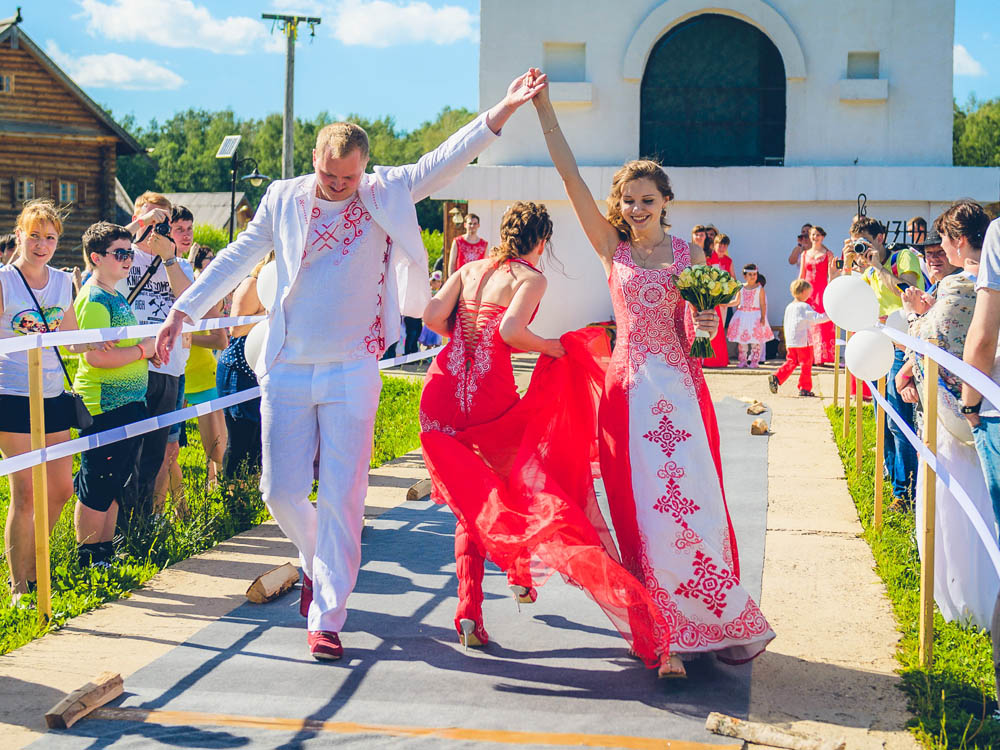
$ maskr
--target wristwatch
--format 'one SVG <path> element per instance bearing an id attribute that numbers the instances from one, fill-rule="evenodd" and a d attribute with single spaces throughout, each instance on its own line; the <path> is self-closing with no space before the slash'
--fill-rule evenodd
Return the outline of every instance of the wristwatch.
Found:
<path id="1" fill-rule="evenodd" d="M 974 405 L 967 405 L 963 404 L 960 409 L 961 414 L 966 415 L 977 414 L 980 412 L 982 404 L 982 400 Z"/>
<path id="2" fill-rule="evenodd" d="M 169 267 L 175 264 L 177 261 L 176 257 L 172 257 L 162 262 L 165 267 Z"/>

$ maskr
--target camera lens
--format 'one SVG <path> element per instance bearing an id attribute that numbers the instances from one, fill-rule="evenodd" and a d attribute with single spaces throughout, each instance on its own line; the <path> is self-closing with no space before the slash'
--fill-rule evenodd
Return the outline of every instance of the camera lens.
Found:
<path id="1" fill-rule="evenodd" d="M 867 252 L 868 247 L 865 243 L 861 242 L 856 242 L 853 247 L 854 252 L 859 254 L 863 254 Z"/>

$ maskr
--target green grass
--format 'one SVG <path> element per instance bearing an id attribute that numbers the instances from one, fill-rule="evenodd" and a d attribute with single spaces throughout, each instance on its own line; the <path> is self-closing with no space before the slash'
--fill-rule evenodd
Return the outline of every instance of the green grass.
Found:
<path id="1" fill-rule="evenodd" d="M 118 542 L 119 558 L 109 570 L 81 569 L 77 563 L 73 521 L 74 497 L 65 506 L 51 538 L 52 594 L 53 619 L 47 626 L 39 625 L 36 610 L 25 607 L 13 607 L 5 593 L 0 593 L 0 654 L 6 653 L 65 624 L 72 617 L 128 595 L 129 591 L 140 586 L 163 568 L 203 551 L 270 518 L 261 499 L 256 480 L 232 483 L 207 492 L 204 458 L 196 422 L 187 423 L 188 446 L 181 449 L 180 464 L 184 475 L 190 516 L 185 520 L 177 520 L 172 513 L 165 514 L 160 522 L 135 525 Z M 371 466 L 375 467 L 417 447 L 419 443 L 418 408 L 422 381 L 383 375 L 383 388 L 376 419 L 374 448 Z M 0 524 L 5 523 L 10 500 L 8 480 L 3 476 L 0 480 Z M 0 581 L 8 581 L 8 570 L 5 557 L 0 557 Z"/>
<path id="2" fill-rule="evenodd" d="M 886 483 L 883 496 L 885 510 L 881 532 L 874 529 L 875 416 L 872 407 L 864 407 L 862 421 L 864 451 L 860 477 L 855 471 L 855 430 L 853 415 L 846 437 L 841 433 L 843 409 L 830 406 L 827 410 L 846 473 L 849 488 L 864 530 L 864 537 L 873 551 L 877 572 L 885 584 L 902 636 L 896 657 L 901 665 L 902 686 L 915 717 L 910 723 L 911 729 L 926 748 L 972 750 L 1000 747 L 1000 723 L 989 718 L 996 704 L 991 642 L 987 633 L 973 626 L 945 622 L 935 607 L 933 661 L 930 669 L 921 668 L 918 656 L 920 567 L 912 512 L 888 510 L 892 488 Z"/>

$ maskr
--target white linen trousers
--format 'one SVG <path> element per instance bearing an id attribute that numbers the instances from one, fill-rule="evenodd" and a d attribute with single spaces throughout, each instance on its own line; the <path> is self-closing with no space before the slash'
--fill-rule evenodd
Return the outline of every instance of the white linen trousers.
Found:
<path id="1" fill-rule="evenodd" d="M 313 582 L 313 600 L 308 613 L 308 629 L 340 632 L 345 624 L 347 599 L 355 585 L 361 562 L 361 534 L 375 419 L 381 387 L 377 360 L 373 357 L 361 360 L 316 364 L 289 364 L 278 359 L 260 380 L 263 443 L 261 489 L 265 503 L 283 531 L 298 548 L 303 569 Z M 317 443 L 320 449 L 319 477 L 316 507 L 309 501 Z"/>

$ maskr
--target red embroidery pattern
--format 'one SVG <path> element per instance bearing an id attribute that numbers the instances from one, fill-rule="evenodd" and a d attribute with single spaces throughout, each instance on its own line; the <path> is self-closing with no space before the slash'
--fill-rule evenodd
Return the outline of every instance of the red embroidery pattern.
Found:
<path id="1" fill-rule="evenodd" d="M 734 645 L 751 642 L 770 631 L 769 625 L 754 601 L 749 596 L 741 613 L 733 620 L 720 624 L 695 621 L 685 616 L 669 593 L 659 585 L 647 554 L 648 541 L 642 536 L 638 563 L 639 573 L 637 577 L 644 582 L 649 593 L 663 614 L 669 629 L 672 649 L 683 651 L 707 650 L 726 641 Z"/>
<path id="2" fill-rule="evenodd" d="M 666 494 L 658 499 L 654 507 L 657 511 L 671 515 L 684 526 L 683 516 L 697 512 L 701 508 L 692 500 L 684 496 L 679 484 L 672 476 L 665 485 Z"/>
<path id="3" fill-rule="evenodd" d="M 687 440 L 692 436 L 688 431 L 675 427 L 668 416 L 663 416 L 656 430 L 647 431 L 642 437 L 658 445 L 667 457 L 672 456 L 678 444 Z"/>
<path id="4" fill-rule="evenodd" d="M 449 372 L 456 380 L 456 399 L 464 413 L 471 412 L 472 402 L 479 386 L 479 381 L 489 370 L 490 360 L 495 334 L 502 319 L 502 309 L 498 314 L 494 314 L 481 325 L 478 335 L 478 343 L 472 352 L 468 352 L 464 335 L 453 335 L 449 342 L 449 347 L 446 365 Z"/>
<path id="5" fill-rule="evenodd" d="M 651 355 L 660 357 L 671 367 L 679 371 L 686 389 L 694 396 L 694 385 L 690 360 L 687 356 L 689 345 L 685 345 L 685 319 L 687 308 L 673 282 L 673 276 L 690 264 L 690 254 L 687 244 L 675 236 L 672 241 L 675 262 L 663 269 L 639 269 L 632 260 L 629 242 L 621 242 L 615 252 L 612 274 L 609 280 L 610 288 L 616 310 L 626 309 L 629 313 L 625 320 L 619 320 L 619 341 L 626 344 L 615 348 L 627 351 L 628 363 L 625 387 L 630 388 L 637 380 L 647 357 Z"/>
<path id="6" fill-rule="evenodd" d="M 383 270 L 379 278 L 375 318 L 369 329 L 369 333 L 364 340 L 366 351 L 372 354 L 381 354 L 386 348 L 382 319 L 383 297 L 385 286 L 385 269 L 389 258 L 392 242 L 391 238 L 387 237 L 386 246 L 383 257 Z"/>
<path id="7" fill-rule="evenodd" d="M 695 576 L 677 588 L 674 593 L 693 599 L 699 599 L 704 602 L 715 616 L 721 618 L 726 604 L 727 592 L 739 582 L 734 575 L 726 568 L 721 568 L 700 550 L 696 550 L 693 564 Z"/>
<path id="8" fill-rule="evenodd" d="M 372 217 L 356 197 L 339 215 L 327 222 L 322 222 L 322 210 L 318 207 L 313 208 L 310 229 L 311 235 L 308 248 L 303 257 L 311 253 L 336 252 L 339 246 L 339 256 L 333 261 L 336 266 L 351 252 L 353 244 L 363 235 L 370 225 Z"/>
<path id="9" fill-rule="evenodd" d="M 700 536 L 684 522 L 682 520 L 681 527 L 675 537 L 674 545 L 676 549 L 682 551 L 692 546 L 695 546 L 703 542 Z"/>

